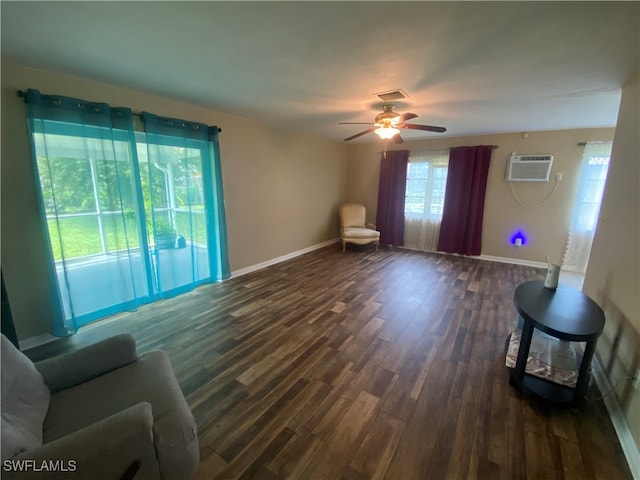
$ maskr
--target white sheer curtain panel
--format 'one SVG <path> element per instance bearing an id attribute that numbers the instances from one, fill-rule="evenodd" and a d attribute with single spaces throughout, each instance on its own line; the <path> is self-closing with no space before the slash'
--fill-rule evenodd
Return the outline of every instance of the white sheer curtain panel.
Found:
<path id="1" fill-rule="evenodd" d="M 586 272 L 586 268 L 596 227 L 598 222 L 599 212 L 607 175 L 612 142 L 590 142 L 586 144 L 580 167 L 578 185 L 570 225 L 568 240 L 563 260 L 562 269 L 582 273 Z"/>
<path id="2" fill-rule="evenodd" d="M 408 167 L 405 206 L 405 241 L 404 246 L 408 248 L 427 251 L 435 251 L 437 247 L 443 208 L 446 185 L 449 154 L 449 149 L 439 149 L 410 154 Z"/>

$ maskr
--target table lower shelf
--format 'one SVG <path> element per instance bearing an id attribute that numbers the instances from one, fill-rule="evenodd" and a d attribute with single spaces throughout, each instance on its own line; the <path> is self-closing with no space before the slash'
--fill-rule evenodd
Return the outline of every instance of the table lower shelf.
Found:
<path id="1" fill-rule="evenodd" d="M 511 385 L 520 389 L 524 393 L 549 403 L 560 405 L 571 406 L 580 404 L 584 396 L 577 393 L 576 386 L 578 378 L 579 362 L 582 352 L 581 348 L 572 349 L 568 352 L 566 343 L 562 345 L 557 340 L 546 335 L 534 336 L 536 348 L 531 348 L 523 378 L 519 380 L 515 367 L 520 341 L 520 333 L 517 329 L 507 337 L 505 344 L 505 362 L 509 372 Z M 575 368 L 563 369 L 553 368 L 549 364 L 553 362 L 540 362 L 538 358 L 545 358 L 539 353 L 550 352 L 547 358 L 554 360 L 553 352 L 557 350 L 559 346 L 562 346 L 560 359 L 568 366 L 575 366 Z"/>
<path id="2" fill-rule="evenodd" d="M 575 388 L 578 379 L 580 364 L 584 350 L 579 343 L 561 341 L 540 332 L 534 331 L 526 365 L 525 373 L 535 376 L 553 383 Z M 521 340 L 521 331 L 517 328 L 508 336 L 505 346 L 505 363 L 508 368 L 515 368 Z"/>
<path id="3" fill-rule="evenodd" d="M 514 369 L 509 368 L 510 384 L 515 387 L 520 389 L 525 394 L 536 397 L 546 402 L 560 405 L 571 406 L 580 404 L 584 399 L 576 395 L 576 389 L 558 384 L 529 374 L 525 374 L 522 381 L 518 380 Z"/>

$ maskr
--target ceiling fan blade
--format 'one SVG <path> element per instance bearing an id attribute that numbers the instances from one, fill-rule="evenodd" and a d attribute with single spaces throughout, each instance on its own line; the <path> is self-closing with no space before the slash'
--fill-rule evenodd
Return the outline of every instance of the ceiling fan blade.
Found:
<path id="1" fill-rule="evenodd" d="M 373 123 L 369 122 L 339 122 L 338 125 L 374 125 Z"/>
<path id="2" fill-rule="evenodd" d="M 344 141 L 349 141 L 374 131 L 374 128 L 370 128 L 370 129 L 365 130 L 349 137 L 345 138 Z"/>
<path id="3" fill-rule="evenodd" d="M 401 123 L 405 121 L 413 119 L 418 117 L 419 116 L 413 113 L 405 113 L 399 116 L 399 123 Z"/>
<path id="4" fill-rule="evenodd" d="M 393 136 L 392 139 L 396 144 L 400 144 L 404 143 L 404 141 L 400 135 L 401 134 L 397 134 Z"/>
<path id="5" fill-rule="evenodd" d="M 398 125 L 399 128 L 403 128 L 419 130 L 436 132 L 441 133 L 446 131 L 446 128 L 442 127 L 425 125 L 409 124 Z"/>

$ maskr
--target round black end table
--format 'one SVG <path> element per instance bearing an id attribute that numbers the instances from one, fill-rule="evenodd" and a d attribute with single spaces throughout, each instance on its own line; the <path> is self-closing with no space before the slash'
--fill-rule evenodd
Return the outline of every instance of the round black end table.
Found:
<path id="1" fill-rule="evenodd" d="M 515 368 L 509 368 L 510 383 L 525 393 L 551 403 L 571 406 L 580 404 L 584 398 L 590 380 L 590 367 L 597 340 L 604 327 L 605 317 L 601 308 L 590 298 L 579 291 L 561 284 L 554 290 L 546 288 L 541 280 L 524 282 L 515 289 L 514 304 L 523 321 L 522 331 Z M 570 342 L 586 342 L 579 369 L 575 389 L 526 373 L 526 364 L 535 328 L 553 337 Z"/>

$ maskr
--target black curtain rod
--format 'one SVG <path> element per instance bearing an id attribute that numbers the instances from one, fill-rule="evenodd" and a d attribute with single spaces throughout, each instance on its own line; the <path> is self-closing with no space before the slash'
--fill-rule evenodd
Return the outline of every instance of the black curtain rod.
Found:
<path id="1" fill-rule="evenodd" d="M 20 90 L 17 91 L 17 96 L 21 98 L 23 98 L 27 95 L 26 94 L 24 91 Z M 143 116 L 142 115 L 142 112 L 132 112 L 132 115 L 139 117 Z M 220 134 L 222 131 L 223 130 L 219 127 L 217 127 L 217 130 Z"/>
<path id="2" fill-rule="evenodd" d="M 454 147 L 441 147 L 443 148 L 439 148 L 427 149 L 430 150 L 445 150 L 453 148 L 456 148 Z M 491 145 L 489 146 L 493 149 L 499 148 L 499 145 Z M 399 151 L 397 150 L 385 150 L 387 151 L 382 151 L 376 153 L 385 153 L 388 151 Z M 418 153 L 420 153 L 420 150 L 418 150 Z"/>
<path id="3" fill-rule="evenodd" d="M 493 149 L 499 148 L 499 145 L 488 145 Z M 446 149 L 457 148 L 455 147 L 444 147 L 442 148 L 440 149 Z M 439 148 L 434 148 L 434 150 L 437 150 L 441 148 Z"/>

